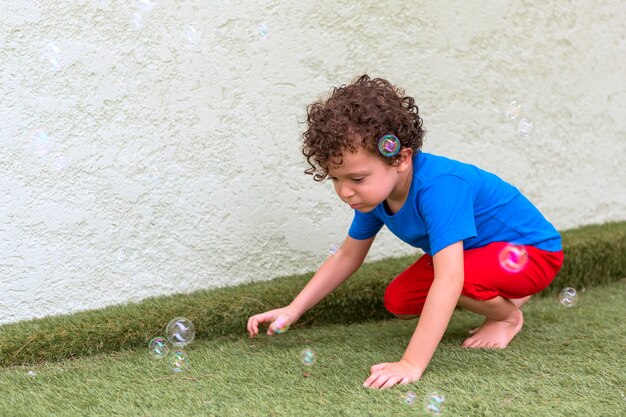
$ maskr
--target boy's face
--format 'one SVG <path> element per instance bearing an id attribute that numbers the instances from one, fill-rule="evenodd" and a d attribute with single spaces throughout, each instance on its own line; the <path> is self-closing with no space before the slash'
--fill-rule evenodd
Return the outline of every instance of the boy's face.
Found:
<path id="1" fill-rule="evenodd" d="M 329 178 L 333 181 L 335 190 L 338 196 L 352 208 L 361 212 L 368 212 L 372 210 L 379 204 L 389 198 L 397 201 L 407 197 L 406 175 L 403 175 L 412 163 L 410 149 L 401 150 L 402 157 L 398 166 L 390 166 L 378 157 L 360 147 L 357 152 L 344 152 L 342 164 L 330 164 L 328 172 Z"/>

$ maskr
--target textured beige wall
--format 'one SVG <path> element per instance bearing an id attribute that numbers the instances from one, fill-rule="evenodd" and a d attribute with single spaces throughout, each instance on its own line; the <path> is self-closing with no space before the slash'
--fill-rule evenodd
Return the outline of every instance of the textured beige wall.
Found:
<path id="1" fill-rule="evenodd" d="M 158 295 L 234 284 L 315 269 L 325 256 L 328 246 L 343 239 L 353 214 L 338 201 L 329 184 L 318 184 L 301 172 L 307 167 L 299 150 L 306 105 L 337 84 L 346 83 L 362 73 L 386 77 L 417 98 L 428 132 L 424 149 L 477 164 L 518 185 L 559 229 L 626 218 L 625 131 L 626 4 L 622 1 L 495 1 L 249 2 L 164 1 L 0 1 L 0 190 L 0 323 L 103 306 Z M 534 121 L 534 130 L 529 137 L 516 137 L 516 123 L 503 115 L 513 99 L 523 103 L 522 116 Z M 369 259 L 411 252 L 410 248 L 383 232 Z"/>

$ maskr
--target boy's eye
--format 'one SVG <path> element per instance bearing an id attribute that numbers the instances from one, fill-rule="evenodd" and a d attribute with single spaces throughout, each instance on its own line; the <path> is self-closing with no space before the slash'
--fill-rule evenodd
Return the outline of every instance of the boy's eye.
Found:
<path id="1" fill-rule="evenodd" d="M 360 183 L 362 182 L 364 178 L 362 177 L 358 177 L 360 178 L 352 178 L 352 181 L 356 183 Z"/>

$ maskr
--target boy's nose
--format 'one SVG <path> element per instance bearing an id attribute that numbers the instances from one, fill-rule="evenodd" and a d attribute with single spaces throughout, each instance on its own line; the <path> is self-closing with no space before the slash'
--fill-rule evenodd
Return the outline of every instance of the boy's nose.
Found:
<path id="1" fill-rule="evenodd" d="M 343 199 L 351 197 L 355 194 L 353 189 L 351 187 L 347 186 L 342 186 L 339 193 L 340 197 L 345 198 Z"/>

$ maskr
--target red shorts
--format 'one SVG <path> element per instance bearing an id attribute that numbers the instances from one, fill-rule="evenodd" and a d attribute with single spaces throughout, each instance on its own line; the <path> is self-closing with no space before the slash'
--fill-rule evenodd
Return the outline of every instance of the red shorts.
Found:
<path id="1" fill-rule="evenodd" d="M 563 261 L 563 251 L 549 252 L 530 246 L 525 247 L 528 257 L 527 264 L 520 272 L 509 272 L 500 265 L 499 254 L 507 244 L 506 242 L 495 242 L 483 247 L 464 251 L 464 282 L 462 294 L 477 300 L 487 300 L 500 296 L 511 299 L 520 298 L 540 292 L 548 286 L 561 268 Z M 402 315 L 421 314 L 427 295 L 434 278 L 434 269 L 431 255 L 424 254 L 419 260 L 399 275 L 388 285 L 384 297 L 384 303 L 387 310 L 393 314 Z"/>

